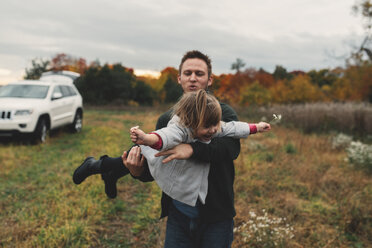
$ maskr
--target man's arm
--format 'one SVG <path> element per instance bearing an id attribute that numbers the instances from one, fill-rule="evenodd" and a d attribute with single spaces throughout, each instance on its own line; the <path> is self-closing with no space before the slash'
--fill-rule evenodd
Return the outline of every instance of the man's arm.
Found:
<path id="1" fill-rule="evenodd" d="M 160 152 L 155 156 L 169 156 L 163 160 L 163 164 L 174 159 L 185 159 L 192 158 L 201 161 L 210 163 L 214 160 L 226 159 L 235 160 L 238 156 L 240 152 L 240 141 L 241 140 L 227 137 L 223 137 L 219 138 L 213 138 L 210 144 L 200 143 L 202 142 L 196 142 L 188 144 L 181 144 L 167 151 Z M 225 104 L 221 104 L 222 112 L 222 117 L 224 122 L 237 121 L 238 119 L 235 111 L 229 106 Z"/>

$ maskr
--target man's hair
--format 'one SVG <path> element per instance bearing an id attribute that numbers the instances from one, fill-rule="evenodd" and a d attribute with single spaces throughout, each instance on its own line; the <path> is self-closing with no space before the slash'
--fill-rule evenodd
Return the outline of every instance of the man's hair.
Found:
<path id="1" fill-rule="evenodd" d="M 179 66 L 179 75 L 181 75 L 182 67 L 184 63 L 187 59 L 191 59 L 196 58 L 203 60 L 206 63 L 208 71 L 208 78 L 211 76 L 212 72 L 211 59 L 207 56 L 209 55 L 204 54 L 201 52 L 197 50 L 193 50 L 185 53 L 186 54 L 182 57 L 181 62 Z"/>
<path id="2" fill-rule="evenodd" d="M 184 93 L 178 102 L 174 105 L 173 110 L 173 115 L 177 115 L 180 119 L 180 124 L 188 128 L 191 128 L 195 135 L 197 129 L 201 127 L 208 127 L 216 125 L 220 125 L 222 114 L 221 106 L 216 98 L 202 89 L 195 92 Z"/>

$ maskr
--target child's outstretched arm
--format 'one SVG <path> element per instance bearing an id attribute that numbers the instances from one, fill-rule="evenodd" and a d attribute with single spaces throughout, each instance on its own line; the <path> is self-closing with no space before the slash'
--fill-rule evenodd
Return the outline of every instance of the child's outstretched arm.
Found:
<path id="1" fill-rule="evenodd" d="M 218 137 L 222 137 L 224 136 L 231 137 L 239 139 L 242 138 L 246 138 L 250 135 L 260 132 L 266 132 L 271 130 L 271 125 L 265 122 L 253 123 L 242 122 L 238 121 L 231 121 L 226 123 L 224 122 L 221 123 L 221 132 L 216 133 L 217 138 Z"/>
<path id="2" fill-rule="evenodd" d="M 158 143 L 160 138 L 155 133 L 151 133 L 147 134 L 140 129 L 139 128 L 137 125 L 136 127 L 132 127 L 130 130 L 130 137 L 133 143 L 140 145 L 152 146 Z"/>

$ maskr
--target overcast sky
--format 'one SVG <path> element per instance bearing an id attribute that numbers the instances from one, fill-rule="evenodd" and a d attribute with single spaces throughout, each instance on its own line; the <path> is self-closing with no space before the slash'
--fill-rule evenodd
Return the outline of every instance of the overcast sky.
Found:
<path id="1" fill-rule="evenodd" d="M 66 53 L 75 57 L 85 58 L 88 63 L 97 59 L 102 63 L 118 63 L 136 70 L 148 70 L 159 71 L 168 66 L 177 67 L 182 56 L 187 50 L 198 49 L 208 54 L 212 59 L 213 70 L 215 74 L 230 73 L 231 64 L 239 57 L 246 63 L 246 67 L 262 68 L 272 73 L 276 65 L 281 65 L 290 70 L 301 70 L 308 71 L 312 69 L 331 68 L 344 65 L 344 60 L 335 58 L 349 53 L 351 44 L 361 44 L 363 32 L 360 17 L 353 16 L 350 9 L 356 0 L 263 0 L 257 1 L 245 0 L 90 0 L 0 0 L 0 84 L 21 78 L 33 58 L 50 59 L 58 53 Z"/>

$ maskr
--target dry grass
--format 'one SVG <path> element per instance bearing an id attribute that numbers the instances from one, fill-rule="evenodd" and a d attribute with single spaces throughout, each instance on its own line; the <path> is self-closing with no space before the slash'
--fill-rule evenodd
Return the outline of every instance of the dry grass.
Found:
<path id="1" fill-rule="evenodd" d="M 370 244 L 371 240 L 372 192 L 372 184 L 369 176 L 361 171 L 355 171 L 345 162 L 346 152 L 332 149 L 329 136 L 325 135 L 304 135 L 296 130 L 274 126 L 271 134 L 258 134 L 242 141 L 242 152 L 236 164 L 237 174 L 235 186 L 236 193 L 237 223 L 249 221 L 249 211 L 261 212 L 264 208 L 273 216 L 285 218 L 290 225 L 294 227 L 295 235 L 293 239 L 287 239 L 284 247 L 345 247 Z M 235 241 L 235 247 L 244 246 L 243 237 L 238 232 Z M 288 152 L 288 143 L 294 148 L 294 152 Z"/>
<path id="2" fill-rule="evenodd" d="M 250 108 L 242 109 L 238 107 L 239 111 L 243 116 L 247 116 L 251 118 L 260 118 L 264 117 L 268 120 L 272 119 L 272 114 L 282 114 L 282 122 L 287 126 L 302 130 L 308 133 L 313 132 L 329 132 L 331 131 L 342 132 L 360 136 L 364 138 L 369 135 L 372 136 L 372 105 L 369 103 L 354 103 L 348 102 L 346 103 L 314 103 L 286 105 L 275 105 L 270 107 Z"/>
<path id="3" fill-rule="evenodd" d="M 0 223 L 0 247 L 162 247 L 165 230 L 165 220 L 158 221 L 160 210 L 160 191 L 155 183 L 144 184 L 126 176 L 118 182 L 118 197 L 114 200 L 107 199 L 104 193 L 103 183 L 99 176 L 93 176 L 79 186 L 74 185 L 71 180 L 72 172 L 87 155 L 98 157 L 102 155 L 118 156 L 131 145 L 127 131 L 132 125 L 139 125 L 146 131 L 152 131 L 160 112 L 154 111 L 142 112 L 128 111 L 90 110 L 85 113 L 84 131 L 76 136 L 59 131 L 45 145 L 31 146 L 16 143 L 0 144 Z M 293 228 L 294 238 L 287 235 L 280 240 L 282 247 L 368 247 L 371 243 L 372 189 L 371 176 L 360 170 L 355 170 L 345 162 L 346 152 L 342 149 L 332 150 L 330 134 L 305 134 L 297 130 L 274 125 L 271 133 L 253 135 L 242 141 L 242 151 L 236 162 L 235 200 L 237 213 L 235 220 L 237 228 L 250 220 L 252 210 L 258 215 L 268 214 L 267 219 L 287 218 L 282 223 Z M 248 229 L 242 229 L 235 233 L 233 247 L 263 247 L 258 243 L 253 243 L 245 236 Z M 271 236 L 265 240 L 268 244 L 275 238 Z M 270 231 L 274 227 L 265 227 Z"/>

